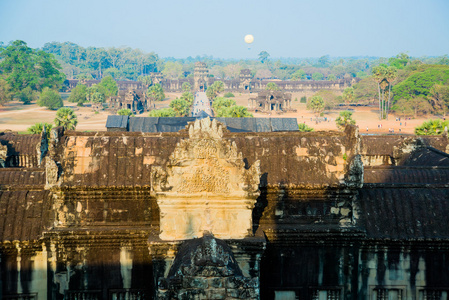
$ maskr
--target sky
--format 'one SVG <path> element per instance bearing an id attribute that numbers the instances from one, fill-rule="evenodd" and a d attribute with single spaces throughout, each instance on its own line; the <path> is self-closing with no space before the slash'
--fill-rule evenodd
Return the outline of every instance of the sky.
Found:
<path id="1" fill-rule="evenodd" d="M 106 0 L 0 0 L 0 41 L 4 43 L 19 39 L 25 41 L 30 47 L 38 48 L 49 42 L 72 42 L 84 47 L 117 47 L 126 46 L 156 53 L 161 57 L 185 58 L 206 55 L 218 58 L 255 59 L 261 51 L 267 51 L 272 58 L 289 57 L 319 57 L 327 54 L 333 57 L 365 56 L 391 57 L 403 51 L 414 57 L 449 55 L 449 0 L 256 0 Z M 254 42 L 249 46 L 243 41 L 246 34 L 254 35 Z"/>

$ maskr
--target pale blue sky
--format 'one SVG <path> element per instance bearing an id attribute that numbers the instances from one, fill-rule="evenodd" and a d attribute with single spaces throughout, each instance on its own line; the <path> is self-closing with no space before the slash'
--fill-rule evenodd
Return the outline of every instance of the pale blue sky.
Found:
<path id="1" fill-rule="evenodd" d="M 18 39 L 24 40 L 30 47 L 41 47 L 47 42 L 56 41 L 61 42 L 70 41 L 83 46 L 112 47 L 127 46 L 141 49 L 147 52 L 154 51 L 161 57 L 173 56 L 179 58 L 206 54 L 222 58 L 256 58 L 259 51 L 266 50 L 273 57 L 318 57 L 328 54 L 332 56 L 381 56 L 388 57 L 407 51 L 412 56 L 434 56 L 449 54 L 449 0 L 278 0 L 274 1 L 232 0 L 221 1 L 215 0 L 106 0 L 0 0 L 0 41 L 7 42 Z M 243 37 L 250 32 L 256 39 L 249 50 L 244 42 Z"/>

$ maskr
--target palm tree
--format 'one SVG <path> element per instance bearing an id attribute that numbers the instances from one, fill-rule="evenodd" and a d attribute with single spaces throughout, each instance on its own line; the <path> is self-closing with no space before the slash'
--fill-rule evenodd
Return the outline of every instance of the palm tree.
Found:
<path id="1" fill-rule="evenodd" d="M 343 99 L 345 100 L 347 107 L 349 107 L 349 103 L 352 103 L 354 99 L 354 89 L 351 87 L 347 87 L 343 92 Z"/>
<path id="2" fill-rule="evenodd" d="M 439 119 L 433 119 L 435 120 L 430 120 L 425 122 L 421 125 L 415 128 L 415 134 L 418 135 L 438 135 L 443 134 L 443 133 L 445 129 L 448 125 L 448 121 L 443 121 Z"/>
<path id="3" fill-rule="evenodd" d="M 300 132 L 310 132 L 314 131 L 314 128 L 310 127 L 307 125 L 303 123 L 299 123 L 298 126 Z"/>
<path id="4" fill-rule="evenodd" d="M 378 85 L 379 105 L 379 118 L 382 119 L 383 117 L 383 108 L 382 104 L 383 100 L 383 92 L 381 92 L 381 87 L 383 86 L 385 87 L 383 82 L 385 81 L 386 73 L 386 68 L 383 66 L 377 66 L 372 69 L 373 77 L 375 81 L 376 81 Z M 382 95 L 382 100 L 381 98 Z"/>
<path id="5" fill-rule="evenodd" d="M 390 107 L 391 95 L 392 82 L 397 78 L 397 70 L 395 67 L 389 66 L 391 67 L 386 68 L 386 76 L 385 78 L 388 83 L 389 88 L 388 99 L 388 103 L 385 110 L 387 121 L 388 119 L 388 115 Z"/>
<path id="6" fill-rule="evenodd" d="M 339 117 L 335 120 L 336 122 L 337 127 L 341 130 L 344 130 L 345 126 L 350 124 L 351 125 L 355 125 L 356 121 L 352 119 L 352 115 L 353 113 L 349 111 L 342 111 L 341 113 L 340 111 Z"/>
<path id="7" fill-rule="evenodd" d="M 55 125 L 64 127 L 65 130 L 74 130 L 76 127 L 77 123 L 78 123 L 76 114 L 74 113 L 73 109 L 64 107 L 59 109 L 56 113 L 56 117 L 54 121 Z"/>
<path id="8" fill-rule="evenodd" d="M 243 106 L 234 105 L 226 109 L 227 117 L 240 118 L 249 117 L 253 117 L 253 115 L 247 111 L 247 108 Z"/>
<path id="9" fill-rule="evenodd" d="M 45 127 L 46 132 L 48 138 L 49 137 L 51 129 L 52 129 L 52 124 L 41 122 L 42 123 L 37 123 L 27 128 L 27 132 L 31 134 L 41 134 Z"/>
<path id="10" fill-rule="evenodd" d="M 280 90 L 279 86 L 275 83 L 273 82 L 269 82 L 266 86 L 266 90 L 276 91 Z"/>
<path id="11" fill-rule="evenodd" d="M 148 88 L 147 95 L 154 101 L 161 101 L 165 99 L 165 95 L 162 86 L 158 83 Z"/>
<path id="12" fill-rule="evenodd" d="M 324 101 L 322 97 L 320 96 L 314 95 L 316 96 L 312 96 L 308 102 L 307 107 L 307 108 L 311 110 L 316 114 L 316 117 L 317 119 L 320 114 L 320 113 L 324 111 Z"/>

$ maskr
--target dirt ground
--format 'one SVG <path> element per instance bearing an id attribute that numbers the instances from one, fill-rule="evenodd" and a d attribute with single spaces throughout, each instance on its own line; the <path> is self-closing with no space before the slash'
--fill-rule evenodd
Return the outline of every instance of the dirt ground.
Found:
<path id="1" fill-rule="evenodd" d="M 49 110 L 38 106 L 34 103 L 29 105 L 24 105 L 18 102 L 12 102 L 0 107 L 0 131 L 9 130 L 20 132 L 26 132 L 27 128 L 36 123 L 43 122 L 52 123 L 55 117 L 56 111 Z M 388 122 L 387 120 L 379 121 L 378 112 L 375 107 L 351 107 L 354 109 L 353 116 L 362 134 L 388 134 L 390 129 L 394 129 L 394 134 L 412 134 L 415 127 L 423 123 L 428 118 L 421 118 L 406 120 L 403 119 L 396 121 L 397 116 L 390 114 Z M 262 117 L 260 118 L 274 117 L 297 118 L 298 123 L 304 123 L 317 131 L 326 130 L 337 130 L 335 120 L 338 116 L 340 111 L 345 109 L 324 112 L 324 116 L 328 120 L 317 123 L 314 114 L 306 109 L 306 105 L 297 101 L 292 101 L 292 106 L 298 111 L 294 113 L 276 114 L 271 115 L 259 113 L 253 113 L 254 117 Z M 78 117 L 77 131 L 105 131 L 106 119 L 110 112 L 104 111 L 95 114 L 90 107 L 77 107 L 76 104 L 64 101 L 64 105 L 74 109 Z M 166 93 L 167 99 L 156 104 L 156 108 L 161 108 L 168 107 L 171 100 L 181 95 L 181 93 Z M 245 94 L 234 93 L 237 104 L 247 106 L 249 97 L 254 95 L 245 93 Z M 137 116 L 146 116 L 149 114 L 145 113 Z M 293 99 L 300 98 L 293 95 Z"/>

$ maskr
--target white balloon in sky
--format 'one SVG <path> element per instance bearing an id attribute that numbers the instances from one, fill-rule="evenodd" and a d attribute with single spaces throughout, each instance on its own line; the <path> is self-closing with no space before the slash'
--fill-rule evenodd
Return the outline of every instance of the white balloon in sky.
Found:
<path id="1" fill-rule="evenodd" d="M 249 34 L 244 37 L 244 41 L 248 44 L 251 44 L 254 40 L 254 39 L 253 35 Z"/>

